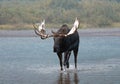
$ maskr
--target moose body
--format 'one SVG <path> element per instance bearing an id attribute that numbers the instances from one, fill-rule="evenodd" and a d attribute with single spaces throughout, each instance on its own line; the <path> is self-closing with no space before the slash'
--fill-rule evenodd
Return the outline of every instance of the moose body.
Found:
<path id="1" fill-rule="evenodd" d="M 54 34 L 50 35 L 46 34 L 45 30 L 44 26 L 45 28 L 45 21 L 42 22 L 41 25 L 40 24 L 38 28 L 34 25 L 33 25 L 35 29 L 35 33 L 41 37 L 41 39 L 45 39 L 49 37 L 53 37 L 54 41 L 53 51 L 56 53 L 57 53 L 60 63 L 61 70 L 63 70 L 63 63 L 65 67 L 69 68 L 69 60 L 72 50 L 74 55 L 75 68 L 77 68 L 77 57 L 79 46 L 79 35 L 77 31 L 78 25 L 79 27 L 79 22 L 77 18 L 76 19 L 72 28 L 73 29 L 69 29 L 67 25 L 66 24 L 62 25 L 60 29 L 56 32 L 51 32 Z M 62 56 L 64 53 L 64 63 L 63 60 L 63 56 Z"/>
<path id="2" fill-rule="evenodd" d="M 62 55 L 64 52 L 64 66 L 68 66 L 66 67 L 69 68 L 69 60 L 71 52 L 72 50 L 74 54 L 75 68 L 77 68 L 77 57 L 79 45 L 79 36 L 77 31 L 75 31 L 75 33 L 70 35 L 66 37 L 54 37 L 54 45 L 53 49 L 56 54 L 57 52 L 58 57 L 60 62 L 61 70 L 63 70 L 63 66 Z M 67 25 L 62 25 L 62 27 L 56 32 L 59 34 L 67 34 L 70 30 Z"/>

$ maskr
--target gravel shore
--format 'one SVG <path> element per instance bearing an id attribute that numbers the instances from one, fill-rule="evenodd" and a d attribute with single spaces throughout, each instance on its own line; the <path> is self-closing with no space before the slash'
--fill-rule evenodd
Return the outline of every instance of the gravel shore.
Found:
<path id="1" fill-rule="evenodd" d="M 81 37 L 82 36 L 120 36 L 120 28 L 103 28 L 101 29 L 79 29 L 78 31 Z M 0 37 L 35 37 L 36 35 L 34 32 L 34 30 L 0 30 Z M 56 29 L 46 29 L 49 34 L 51 30 L 55 30 L 56 32 Z"/>

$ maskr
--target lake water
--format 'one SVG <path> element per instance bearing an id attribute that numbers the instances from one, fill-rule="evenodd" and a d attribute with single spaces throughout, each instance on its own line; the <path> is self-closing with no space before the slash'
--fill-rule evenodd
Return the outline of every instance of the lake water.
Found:
<path id="1" fill-rule="evenodd" d="M 81 37 L 80 40 L 80 46 L 78 56 L 78 68 L 76 71 L 74 68 L 74 61 L 73 54 L 71 54 L 70 63 L 70 69 L 66 71 L 61 72 L 60 70 L 58 57 L 57 56 L 53 51 L 53 39 L 51 38 L 44 40 L 39 39 L 41 38 L 35 37 L 19 37 L 10 38 L 12 37 L 3 38 L 5 37 L 0 37 L 0 84 L 120 84 L 120 37 L 105 36 L 103 37 Z"/>

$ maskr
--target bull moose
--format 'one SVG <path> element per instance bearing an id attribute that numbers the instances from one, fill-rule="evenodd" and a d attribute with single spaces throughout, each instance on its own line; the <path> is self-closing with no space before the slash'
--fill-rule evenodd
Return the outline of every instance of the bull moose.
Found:
<path id="1" fill-rule="evenodd" d="M 78 25 L 79 27 L 79 22 L 77 18 L 76 19 L 74 23 L 72 28 L 70 30 L 66 24 L 62 25 L 60 29 L 59 28 L 57 32 L 52 31 L 52 34 L 51 35 L 47 34 L 46 35 L 45 26 L 45 21 L 46 20 L 42 21 L 42 23 L 37 26 L 34 24 L 33 27 L 34 25 L 34 30 L 37 35 L 41 37 L 41 39 L 45 39 L 51 37 L 53 37 L 54 41 L 53 51 L 56 53 L 57 53 L 60 63 L 61 70 L 63 70 L 63 65 L 68 68 L 69 68 L 69 60 L 71 53 L 72 50 L 74 55 L 75 68 L 77 69 L 77 58 L 79 46 L 79 35 L 77 31 Z M 64 53 L 64 61 L 63 63 L 62 56 Z"/>

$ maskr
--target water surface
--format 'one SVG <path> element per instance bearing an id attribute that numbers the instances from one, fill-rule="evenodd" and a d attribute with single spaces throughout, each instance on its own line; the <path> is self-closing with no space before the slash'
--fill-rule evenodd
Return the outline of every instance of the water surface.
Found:
<path id="1" fill-rule="evenodd" d="M 0 37 L 0 84 L 120 84 L 120 37 L 107 36 L 105 37 L 81 37 L 80 40 L 80 46 L 78 56 L 78 68 L 76 71 L 74 68 L 74 61 L 73 54 L 71 54 L 70 63 L 70 69 L 64 72 L 65 71 L 62 72 L 60 71 L 59 62 L 57 55 L 53 52 L 53 40 L 54 39 L 50 38 L 46 40 L 41 40 L 40 38 L 32 37 L 19 37 L 10 38 L 12 37 L 3 38 L 5 37 Z"/>

